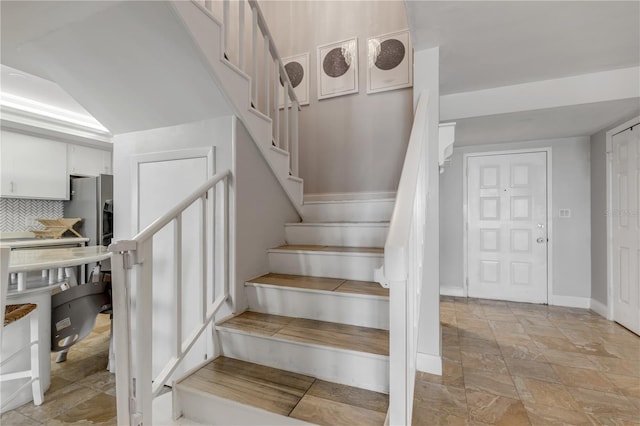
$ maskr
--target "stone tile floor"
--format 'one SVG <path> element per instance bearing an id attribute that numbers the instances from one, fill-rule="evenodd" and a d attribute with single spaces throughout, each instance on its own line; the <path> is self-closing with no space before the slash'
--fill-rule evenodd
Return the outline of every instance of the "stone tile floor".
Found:
<path id="1" fill-rule="evenodd" d="M 588 310 L 486 300 L 443 297 L 441 301 L 443 356 L 443 377 L 419 373 L 416 382 L 413 425 L 467 424 L 540 425 L 568 424 L 621 425 L 640 424 L 640 337 Z M 93 333 L 71 349 L 66 363 L 56 364 L 52 354 L 52 382 L 42 406 L 36 407 L 30 402 L 0 417 L 1 426 L 21 425 L 116 424 L 114 376 L 106 371 L 108 356 L 109 320 L 107 315 L 100 315 Z"/>
<path id="2" fill-rule="evenodd" d="M 640 424 L 640 338 L 626 329 L 588 310 L 487 300 L 441 297 L 441 314 L 444 376 L 418 373 L 415 391 L 413 425 L 481 425 L 486 424 L 509 425 L 553 425 L 557 424 L 594 425 L 623 425 Z"/>
<path id="3" fill-rule="evenodd" d="M 51 355 L 51 384 L 45 395 L 43 404 L 37 407 L 29 403 L 3 414 L 0 418 L 1 426 L 62 425 L 66 424 L 101 425 L 116 425 L 115 377 L 107 371 L 110 324 L 109 315 L 99 314 L 93 332 L 82 341 L 73 346 L 69 351 L 67 361 L 58 364 L 54 362 L 57 354 Z"/>

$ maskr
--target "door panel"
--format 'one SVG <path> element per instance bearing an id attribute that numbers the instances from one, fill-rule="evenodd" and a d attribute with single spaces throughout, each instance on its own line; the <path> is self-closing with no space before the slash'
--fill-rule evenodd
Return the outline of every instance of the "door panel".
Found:
<path id="1" fill-rule="evenodd" d="M 612 217 L 613 233 L 612 237 L 613 251 L 613 302 L 614 320 L 638 334 L 640 333 L 640 216 L 639 212 L 640 194 L 640 129 L 636 127 L 614 135 L 612 139 L 613 160 L 612 165 Z"/>
<path id="2" fill-rule="evenodd" d="M 468 243 L 467 263 L 468 267 L 468 293 L 470 297 L 475 297 L 543 303 L 547 302 L 547 209 L 546 152 L 468 157 L 468 197 L 467 201 L 468 211 L 467 239 Z"/>

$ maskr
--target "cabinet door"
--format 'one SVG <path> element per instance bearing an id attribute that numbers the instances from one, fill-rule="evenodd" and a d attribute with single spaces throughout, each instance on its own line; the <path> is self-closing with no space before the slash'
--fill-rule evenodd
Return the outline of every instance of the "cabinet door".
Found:
<path id="1" fill-rule="evenodd" d="M 65 143 L 58 142 L 24 134 L 2 131 L 0 147 L 0 162 L 2 166 L 1 177 L 2 182 L 0 196 L 15 198 L 53 199 L 68 199 L 69 185 L 67 170 L 67 147 Z"/>
<path id="2" fill-rule="evenodd" d="M 85 176 L 97 176 L 101 174 L 111 174 L 111 153 L 103 150 L 76 145 L 68 144 L 68 162 L 70 175 Z"/>

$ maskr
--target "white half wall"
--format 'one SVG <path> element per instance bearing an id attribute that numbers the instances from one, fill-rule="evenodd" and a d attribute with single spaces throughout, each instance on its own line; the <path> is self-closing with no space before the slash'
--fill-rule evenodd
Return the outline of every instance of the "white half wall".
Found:
<path id="1" fill-rule="evenodd" d="M 234 156 L 234 180 L 236 207 L 235 215 L 236 231 L 236 242 L 235 307 L 237 312 L 243 312 L 248 306 L 244 286 L 245 281 L 269 272 L 267 249 L 279 246 L 285 243 L 285 223 L 298 222 L 300 218 L 292 204 L 242 123 L 234 118 L 235 151 Z"/>
<path id="2" fill-rule="evenodd" d="M 591 206 L 590 181 L 590 137 L 563 138 L 514 143 L 455 148 L 451 163 L 440 177 L 440 285 L 450 293 L 456 289 L 463 289 L 465 274 L 463 263 L 463 238 L 464 226 L 463 205 L 464 153 L 500 151 L 512 149 L 531 149 L 552 147 L 552 202 L 553 214 L 551 220 L 553 234 L 550 240 L 552 248 L 552 268 L 551 272 L 552 290 L 549 294 L 549 302 L 554 304 L 554 295 L 558 304 L 563 300 L 589 300 L 591 296 Z M 571 209 L 571 218 L 559 218 L 558 209 Z"/>
<path id="3" fill-rule="evenodd" d="M 428 113 L 428 126 L 427 165 L 428 187 L 427 213 L 425 230 L 426 236 L 423 264 L 424 276 L 420 310 L 418 348 L 418 369 L 434 374 L 441 374 L 441 354 L 439 272 L 439 214 L 439 181 L 440 177 L 438 160 L 439 156 L 439 112 L 440 108 L 439 85 L 439 47 L 415 52 L 414 57 L 415 72 L 414 91 L 415 102 L 422 91 L 427 90 L 429 98 Z"/>

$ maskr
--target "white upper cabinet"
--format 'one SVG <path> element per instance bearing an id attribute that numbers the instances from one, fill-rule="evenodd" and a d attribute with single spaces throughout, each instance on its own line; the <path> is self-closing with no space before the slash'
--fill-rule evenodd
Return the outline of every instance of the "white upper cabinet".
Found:
<path id="1" fill-rule="evenodd" d="M 69 198 L 69 181 L 67 169 L 67 144 L 38 137 L 2 130 L 0 144 L 0 196 L 10 198 L 55 199 L 64 200 Z"/>
<path id="2" fill-rule="evenodd" d="M 111 174 L 112 169 L 111 164 L 111 152 L 103 150 L 77 145 L 69 144 L 67 149 L 68 161 L 68 169 L 69 175 L 82 176 L 97 176 L 101 174 Z"/>

